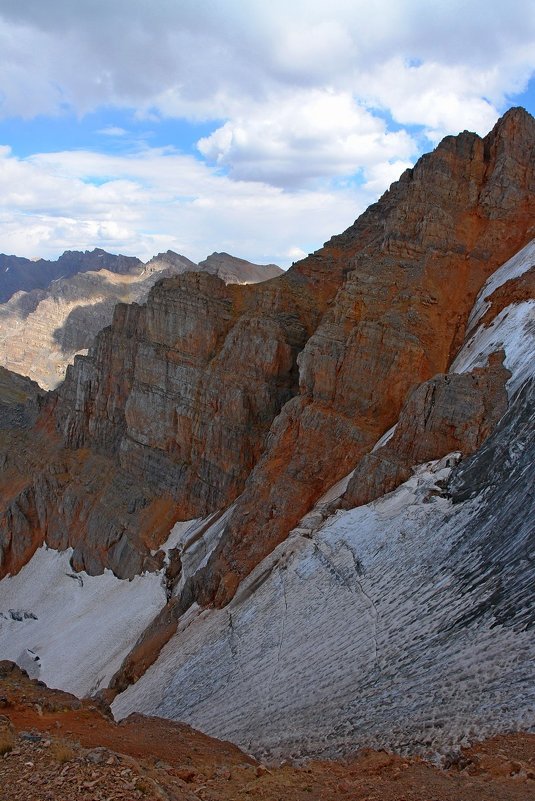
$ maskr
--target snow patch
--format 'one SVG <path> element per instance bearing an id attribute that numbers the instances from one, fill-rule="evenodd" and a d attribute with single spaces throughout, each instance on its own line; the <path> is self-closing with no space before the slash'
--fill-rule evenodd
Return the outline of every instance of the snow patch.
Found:
<path id="1" fill-rule="evenodd" d="M 180 593 L 187 579 L 205 565 L 223 535 L 228 520 L 234 509 L 235 503 L 223 512 L 219 511 L 201 519 L 196 519 L 175 524 L 167 541 L 160 548 L 166 552 L 166 565 L 170 561 L 170 551 L 178 549 L 180 556 L 182 569 L 179 580 L 175 589 L 175 595 Z"/>
<path id="2" fill-rule="evenodd" d="M 456 454 L 417 468 L 413 476 L 397 490 L 368 505 L 333 515 L 321 528 L 301 537 L 298 532 L 281 544 L 242 583 L 232 602 L 225 609 L 194 610 L 145 675 L 116 699 L 112 708 L 118 718 L 137 711 L 181 720 L 222 739 L 229 739 L 260 756 L 316 755 L 333 757 L 362 746 L 428 751 L 447 750 L 475 732 L 480 736 L 507 728 L 530 729 L 535 723 L 528 699 L 532 695 L 534 654 L 532 633 L 494 624 L 491 613 L 462 624 L 455 622 L 487 603 L 488 581 L 478 581 L 471 598 L 459 583 L 459 575 L 485 576 L 478 526 L 469 528 L 480 499 L 455 504 L 441 493 Z M 500 559 L 516 545 L 511 536 Z"/>
<path id="3" fill-rule="evenodd" d="M 507 391 L 510 398 L 523 383 L 535 374 L 535 299 L 510 305 L 501 311 L 488 327 L 480 326 L 463 347 L 451 365 L 450 372 L 457 373 L 464 373 L 485 365 L 490 354 L 503 348 L 505 352 L 504 364 L 512 374 L 506 385 Z"/>
<path id="4" fill-rule="evenodd" d="M 388 443 L 393 436 L 395 432 L 397 425 L 397 423 L 387 431 L 383 435 L 376 443 L 373 448 L 371 452 L 374 453 Z"/>
<path id="5" fill-rule="evenodd" d="M 472 330 L 479 320 L 491 306 L 490 302 L 484 299 L 489 297 L 501 286 L 508 281 L 521 276 L 535 265 L 535 239 L 534 239 L 501 267 L 491 275 L 477 296 L 475 303 L 469 318 L 467 329 L 468 331 Z"/>
<path id="6" fill-rule="evenodd" d="M 17 575 L 4 577 L 0 582 L 0 658 L 15 661 L 33 677 L 41 679 L 51 686 L 84 696 L 106 686 L 145 628 L 165 604 L 166 600 L 161 573 L 146 573 L 129 581 L 117 579 L 109 569 L 101 576 L 90 576 L 85 572 L 73 573 L 70 563 L 72 549 L 60 553 L 43 545 Z"/>

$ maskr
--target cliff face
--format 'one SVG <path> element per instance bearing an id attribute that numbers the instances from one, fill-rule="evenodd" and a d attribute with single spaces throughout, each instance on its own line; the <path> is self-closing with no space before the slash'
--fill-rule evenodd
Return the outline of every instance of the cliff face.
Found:
<path id="1" fill-rule="evenodd" d="M 464 739 L 507 730 L 530 730 L 535 724 L 532 700 L 535 675 L 533 564 L 535 542 L 533 481 L 535 398 L 535 285 L 528 299 L 525 291 L 535 259 L 535 239 L 488 279 L 470 315 L 470 330 L 449 371 L 422 383 L 409 396 L 395 425 L 347 476 L 333 486 L 280 544 L 254 568 L 225 608 L 200 609 L 194 605 L 177 624 L 176 611 L 185 595 L 173 597 L 136 644 L 110 686 L 121 693 L 113 704 L 119 717 L 135 709 L 187 721 L 212 734 L 229 738 L 256 752 L 276 756 L 338 756 L 364 746 L 406 751 L 448 752 Z M 181 551 L 183 571 L 190 571 L 193 554 L 186 538 Z M 204 550 L 214 546 L 205 526 Z"/>
<path id="2" fill-rule="evenodd" d="M 96 571 L 109 564 L 122 576 L 145 563 L 169 519 L 197 518 L 240 499 L 216 551 L 196 580 L 185 587 L 183 602 L 226 604 L 242 578 L 285 537 L 328 485 L 350 471 L 396 419 L 409 391 L 438 373 L 444 373 L 463 338 L 470 309 L 486 278 L 531 238 L 535 216 L 535 120 L 521 110 L 511 110 L 484 140 L 469 132 L 445 139 L 433 154 L 426 155 L 350 228 L 283 275 L 256 286 L 227 286 L 215 276 L 191 274 L 166 279 L 153 288 L 145 306 L 118 306 L 111 326 L 101 332 L 87 357 L 78 357 L 39 424 L 43 442 L 55 442 L 52 460 L 46 446 L 33 456 L 34 465 L 47 461 L 41 473 L 48 476 L 55 458 L 63 465 L 53 470 L 67 481 L 48 496 L 41 481 L 12 454 L 13 475 L 3 496 L 5 513 L 33 543 L 54 535 L 49 520 L 61 518 L 68 542 L 78 548 L 78 563 Z M 9 523 L 3 525 L 4 564 L 16 569 Z M 70 470 L 94 470 L 94 489 L 69 481 Z M 40 514 L 26 515 L 21 497 L 29 497 Z M 136 556 L 126 572 L 120 558 L 121 549 Z M 105 545 L 96 536 L 103 517 L 107 520 Z M 63 498 L 68 490 L 72 514 L 68 521 Z M 159 503 L 167 511 L 158 518 Z"/>
<path id="3" fill-rule="evenodd" d="M 340 242 L 345 250 L 344 279 L 335 298 L 299 357 L 299 395 L 286 405 L 272 427 L 266 449 L 246 485 L 224 538 L 196 591 L 204 602 L 227 603 L 241 578 L 282 539 L 324 490 L 326 483 L 344 476 L 395 421 L 410 389 L 434 375 L 445 371 L 463 338 L 468 317 L 477 293 L 489 275 L 532 236 L 535 216 L 535 120 L 521 110 L 511 110 L 485 139 L 468 133 L 446 138 L 432 154 L 425 156 L 343 235 L 330 241 L 328 248 Z M 314 280 L 315 273 L 306 260 L 292 270 L 288 280 Z"/>
<path id="4" fill-rule="evenodd" d="M 112 256 L 101 250 L 85 254 L 67 253 L 52 265 L 63 265 L 66 276 L 53 281 L 44 289 L 17 292 L 5 303 L 0 303 L 0 364 L 36 381 L 47 390 L 55 388 L 64 378 L 67 366 L 73 362 L 75 354 L 87 351 L 97 333 L 112 322 L 114 307 L 119 303 L 144 303 L 152 287 L 157 281 L 169 276 L 200 270 L 220 277 L 227 283 L 243 283 L 263 281 L 281 273 L 281 269 L 273 265 L 256 265 L 244 260 L 224 254 L 214 254 L 199 265 L 172 251 L 159 254 L 144 265 L 136 259 Z M 33 272 L 47 269 L 32 262 Z M 40 271 L 36 273 L 36 282 L 44 280 Z M 77 266 L 81 272 L 70 274 Z M 126 273 L 119 270 L 129 265 Z"/>

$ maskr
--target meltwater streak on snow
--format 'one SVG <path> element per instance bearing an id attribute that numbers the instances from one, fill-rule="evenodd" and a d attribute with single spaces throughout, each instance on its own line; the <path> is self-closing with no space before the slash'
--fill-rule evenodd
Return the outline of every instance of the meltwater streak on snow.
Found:
<path id="1" fill-rule="evenodd" d="M 223 512 L 218 511 L 204 518 L 176 523 L 172 529 L 169 538 L 160 548 L 165 551 L 167 556 L 166 560 L 168 564 L 170 551 L 175 549 L 179 550 L 181 561 L 181 571 L 180 578 L 173 594 L 179 594 L 188 578 L 204 566 L 223 535 L 226 524 L 234 509 L 235 504 L 233 504 Z"/>
<path id="2" fill-rule="evenodd" d="M 467 331 L 471 331 L 478 321 L 491 305 L 485 299 L 494 293 L 494 291 L 511 279 L 518 278 L 535 265 L 535 239 L 534 239 L 500 268 L 492 274 L 478 294 L 467 324 Z"/>
<path id="3" fill-rule="evenodd" d="M 488 327 L 480 326 L 459 353 L 450 368 L 451 373 L 466 373 L 487 363 L 488 355 L 503 348 L 505 352 L 504 365 L 512 374 L 506 385 L 509 399 L 525 381 L 535 375 L 535 299 L 509 305 L 499 313 Z"/>
<path id="4" fill-rule="evenodd" d="M 535 647 L 531 632 L 495 622 L 491 606 L 464 624 L 464 615 L 487 602 L 494 585 L 481 561 L 477 524 L 466 544 L 466 534 L 480 507 L 479 499 L 457 504 L 436 495 L 435 482 L 448 477 L 445 461 L 425 466 L 396 491 L 368 505 L 336 515 L 310 538 L 292 535 L 255 569 L 226 609 L 203 611 L 170 641 L 153 667 L 114 702 L 114 713 L 121 718 L 134 710 L 186 721 L 212 735 L 231 740 L 256 753 L 268 752 L 273 756 L 304 753 L 330 756 L 365 745 L 413 750 L 447 750 L 464 738 L 510 729 L 535 727 L 533 670 Z M 475 591 L 460 591 L 457 575 L 478 577 Z M 513 537 L 507 547 L 513 551 L 518 546 Z"/>
<path id="5" fill-rule="evenodd" d="M 74 573 L 70 565 L 71 549 L 61 553 L 42 546 L 17 575 L 5 577 L 0 583 L 0 658 L 15 661 L 33 677 L 43 679 L 48 685 L 83 696 L 105 687 L 144 629 L 164 605 L 166 598 L 160 573 L 138 575 L 131 581 L 117 579 L 109 570 L 99 576 L 89 576 L 85 572 Z"/>

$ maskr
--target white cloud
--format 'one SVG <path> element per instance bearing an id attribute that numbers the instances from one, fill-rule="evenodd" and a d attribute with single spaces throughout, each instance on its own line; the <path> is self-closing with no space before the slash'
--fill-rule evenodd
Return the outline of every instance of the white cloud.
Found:
<path id="1" fill-rule="evenodd" d="M 122 137 L 127 135 L 128 131 L 123 128 L 118 126 L 114 126 L 110 125 L 97 131 L 98 134 L 113 137 Z"/>
<path id="2" fill-rule="evenodd" d="M 518 0 L 505 6 L 483 0 L 300 0 L 247 0 L 157 0 L 96 0 L 74 3 L 70 0 L 0 0 L 0 117 L 62 114 L 66 108 L 80 115 L 102 107 L 133 110 L 137 116 L 155 121 L 168 117 L 214 122 L 215 131 L 199 140 L 199 159 L 154 149 L 115 159 L 87 151 L 36 157 L 22 161 L 4 153 L 0 163 L 7 242 L 22 252 L 42 252 L 106 242 L 110 248 L 150 255 L 158 246 L 179 249 L 197 259 L 212 249 L 234 250 L 255 259 L 284 260 L 291 249 L 310 249 L 351 222 L 366 201 L 381 193 L 416 154 L 415 135 L 407 126 L 421 126 L 430 143 L 466 128 L 486 133 L 513 94 L 522 90 L 535 71 L 535 6 L 531 0 Z M 99 130 L 104 138 L 130 139 L 117 125 Z"/>
<path id="3" fill-rule="evenodd" d="M 198 261 L 214 250 L 225 250 L 253 260 L 278 262 L 283 265 L 320 245 L 335 232 L 347 227 L 373 198 L 360 190 L 288 192 L 266 184 L 232 180 L 213 171 L 195 159 L 167 149 L 147 149 L 130 156 L 113 156 L 83 151 L 38 154 L 26 159 L 15 158 L 6 148 L 0 148 L 0 220 L 2 227 L 2 250 L 32 257 L 38 255 L 54 258 L 66 248 L 83 249 L 98 246 L 148 259 L 158 251 L 170 248 Z"/>
<path id="4" fill-rule="evenodd" d="M 198 147 L 203 155 L 220 166 L 228 167 L 233 178 L 248 180 L 264 180 L 277 185 L 302 185 L 314 179 L 353 174 L 357 171 L 386 163 L 391 159 L 408 158 L 416 153 L 416 144 L 405 131 L 388 132 L 383 121 L 355 103 L 350 93 L 318 90 L 300 91 L 251 108 L 248 115 L 228 121 L 209 136 L 199 140 Z"/>
<path id="5" fill-rule="evenodd" d="M 229 118 L 266 99 L 298 89 L 353 91 L 362 84 L 361 75 L 375 74 L 387 62 L 408 61 L 469 70 L 470 82 L 481 91 L 490 73 L 501 76 L 500 94 L 515 91 L 534 71 L 535 13 L 532 0 L 516 0 L 506 8 L 480 0 L 377 0 L 373 4 L 366 0 L 273 0 L 268 4 L 260 0 L 213 2 L 205 0 L 160 0 L 152 4 L 142 0 L 97 0 L 75 3 L 64 0 L 1 0 L 0 21 L 2 114 L 58 113 L 66 103 L 82 113 L 105 103 L 204 119 Z"/>

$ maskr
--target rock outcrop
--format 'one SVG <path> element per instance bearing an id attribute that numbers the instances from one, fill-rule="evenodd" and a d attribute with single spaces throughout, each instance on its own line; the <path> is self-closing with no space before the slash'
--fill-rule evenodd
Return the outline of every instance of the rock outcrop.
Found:
<path id="1" fill-rule="evenodd" d="M 508 402 L 505 384 L 510 374 L 503 366 L 503 353 L 493 353 L 486 368 L 477 368 L 468 373 L 439 375 L 422 384 L 413 391 L 404 405 L 392 436 L 383 446 L 364 456 L 353 473 L 343 499 L 343 507 L 347 509 L 366 504 L 390 492 L 411 477 L 413 466 L 439 458 L 457 450 L 467 456 L 477 451 L 492 431 L 507 409 Z"/>
<path id="2" fill-rule="evenodd" d="M 0 367 L 0 430 L 9 429 L 29 428 L 34 425 L 40 412 L 45 404 L 46 394 L 34 381 Z"/>

